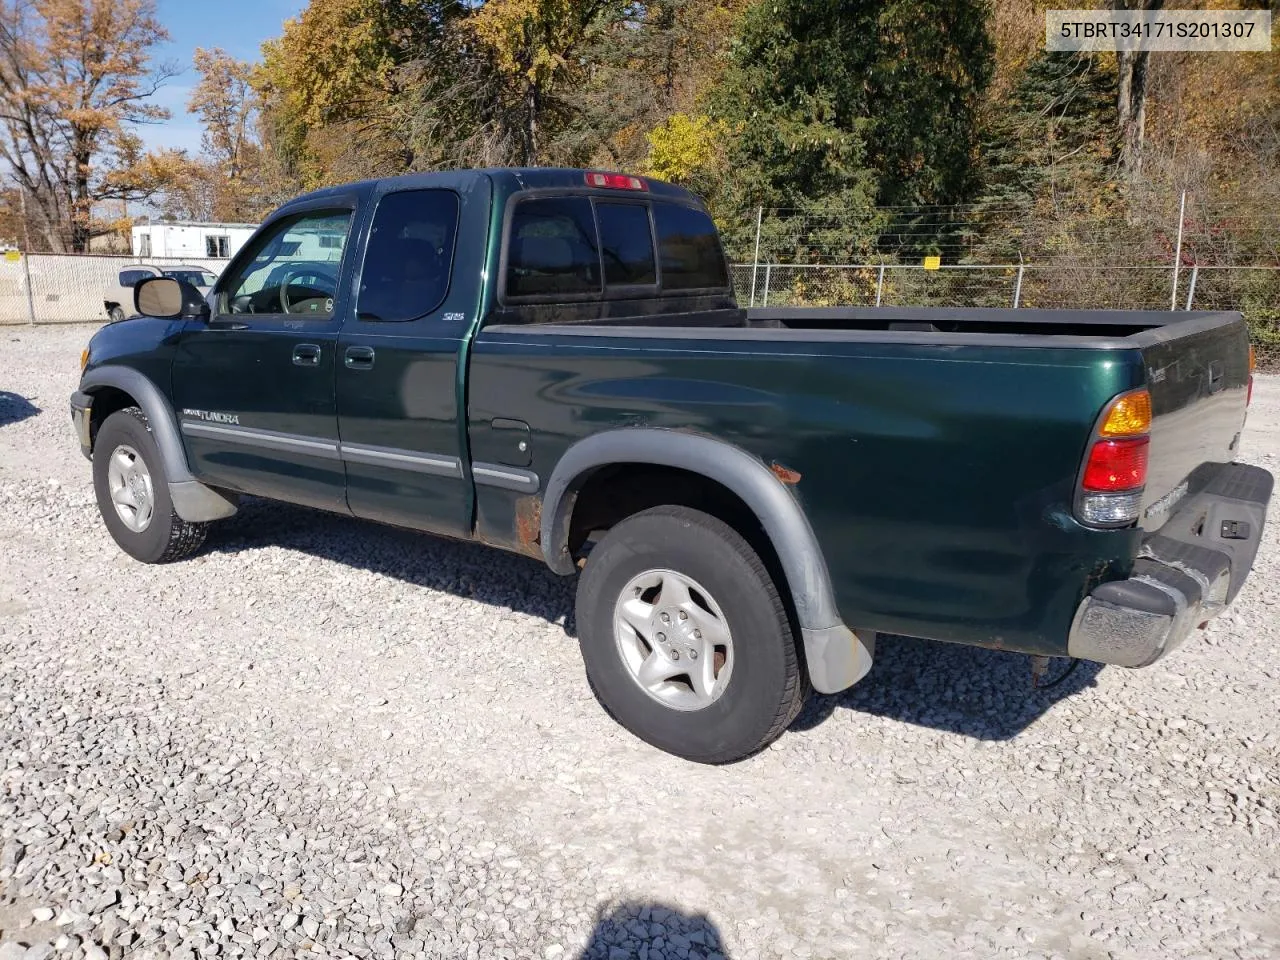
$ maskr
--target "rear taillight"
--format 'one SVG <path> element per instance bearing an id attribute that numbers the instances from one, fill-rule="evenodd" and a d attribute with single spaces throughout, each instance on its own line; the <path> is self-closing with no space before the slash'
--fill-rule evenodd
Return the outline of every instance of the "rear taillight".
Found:
<path id="1" fill-rule="evenodd" d="M 1141 488 L 1145 485 L 1148 463 L 1149 439 L 1144 438 L 1117 440 L 1102 440 L 1094 443 L 1083 474 L 1082 487 L 1087 492 L 1126 492 Z"/>
<path id="2" fill-rule="evenodd" d="M 1099 419 L 1080 478 L 1080 487 L 1077 498 L 1077 516 L 1086 523 L 1110 526 L 1127 525 L 1138 518 L 1147 476 L 1152 415 L 1150 394 L 1145 388 L 1122 394 L 1111 400 Z"/>

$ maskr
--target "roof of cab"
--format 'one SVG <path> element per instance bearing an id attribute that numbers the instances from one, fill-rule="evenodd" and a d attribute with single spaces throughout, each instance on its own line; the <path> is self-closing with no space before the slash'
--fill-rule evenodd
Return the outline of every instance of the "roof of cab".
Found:
<path id="1" fill-rule="evenodd" d="M 540 167 L 514 167 L 454 170 L 404 174 L 397 176 L 346 183 L 309 192 L 288 200 L 281 208 L 298 203 L 347 194 L 355 190 L 362 191 L 398 181 L 414 181 L 415 185 L 429 187 L 434 179 L 455 178 L 459 175 L 487 176 L 506 187 L 508 193 L 528 189 L 587 189 L 585 178 L 587 169 Z M 649 177 L 643 177 L 650 195 L 688 202 L 693 201 L 701 205 L 700 199 L 684 188 Z M 626 193 L 630 191 L 593 188 L 603 192 Z"/>

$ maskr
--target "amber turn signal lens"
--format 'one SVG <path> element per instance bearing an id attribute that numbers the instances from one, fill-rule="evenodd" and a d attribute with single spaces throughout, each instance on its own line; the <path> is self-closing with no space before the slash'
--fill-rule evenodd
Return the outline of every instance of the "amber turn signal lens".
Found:
<path id="1" fill-rule="evenodd" d="M 82 350 L 80 357 L 80 367 L 82 372 L 83 372 L 88 363 L 90 351 L 87 347 Z"/>
<path id="2" fill-rule="evenodd" d="M 1099 431 L 1100 435 L 1106 437 L 1130 437 L 1143 435 L 1149 432 L 1152 418 L 1150 393 L 1145 389 L 1140 389 L 1120 396 L 1113 400 Z"/>

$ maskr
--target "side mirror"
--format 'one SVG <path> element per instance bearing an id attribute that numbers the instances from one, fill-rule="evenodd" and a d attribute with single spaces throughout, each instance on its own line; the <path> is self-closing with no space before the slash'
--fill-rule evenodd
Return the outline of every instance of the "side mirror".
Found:
<path id="1" fill-rule="evenodd" d="M 150 277 L 140 281 L 134 288 L 135 309 L 140 315 L 165 319 L 193 319 L 208 320 L 210 313 L 208 303 L 198 289 L 189 283 L 168 277 Z"/>

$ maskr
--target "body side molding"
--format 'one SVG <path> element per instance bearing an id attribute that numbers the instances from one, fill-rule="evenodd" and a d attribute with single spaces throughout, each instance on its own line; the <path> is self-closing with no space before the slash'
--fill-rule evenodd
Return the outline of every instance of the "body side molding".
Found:
<path id="1" fill-rule="evenodd" d="M 762 461 L 738 447 L 707 437 L 666 429 L 625 428 L 592 435 L 571 446 L 557 464 L 549 480 L 543 503 L 541 537 L 544 558 L 553 571 L 566 576 L 576 569 L 568 550 L 569 525 L 577 493 L 596 468 L 619 463 L 646 463 L 685 469 L 722 484 L 742 499 L 759 520 L 778 555 L 801 628 L 810 677 L 815 688 L 824 693 L 838 692 L 860 679 L 870 669 L 873 643 L 858 636 L 841 621 L 823 556 L 810 525 L 798 502 Z"/>

